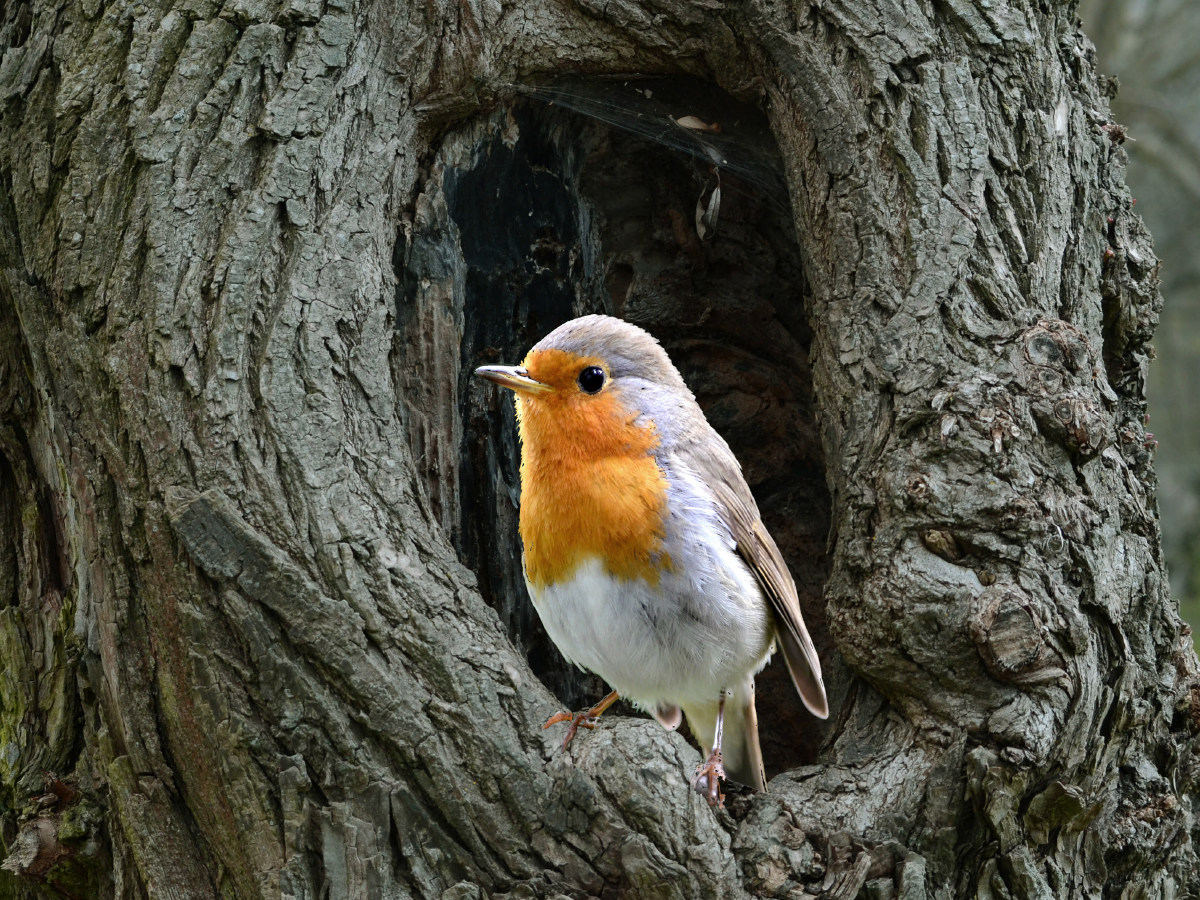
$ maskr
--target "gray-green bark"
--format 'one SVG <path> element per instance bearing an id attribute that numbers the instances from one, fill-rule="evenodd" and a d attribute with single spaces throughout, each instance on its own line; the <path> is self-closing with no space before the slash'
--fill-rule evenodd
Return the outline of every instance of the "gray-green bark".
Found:
<path id="1" fill-rule="evenodd" d="M 1159 303 L 1153 253 L 1121 180 L 1125 153 L 1105 133 L 1107 102 L 1071 7 L 1002 2 L 634 3 L 413 4 L 235 0 L 35 3 L 2 8 L 0 79 L 0 807 L 8 896 L 186 897 L 779 896 L 880 897 L 1165 897 L 1197 893 L 1191 815 L 1200 706 L 1195 657 L 1166 590 L 1142 418 L 1144 369 Z M 743 444 L 749 474 L 822 632 L 835 714 L 818 760 L 798 737 L 776 753 L 793 767 L 730 818 L 685 789 L 696 751 L 649 720 L 613 718 L 562 753 L 540 723 L 560 706 L 526 661 L 565 696 L 595 688 L 547 659 L 515 577 L 512 435 L 506 408 L 465 377 L 477 354 L 513 351 L 552 326 L 482 301 L 461 187 L 504 145 L 537 137 L 494 85 L 568 72 L 691 74 L 768 108 L 795 219 L 782 224 L 735 204 L 712 245 L 700 245 L 663 181 L 650 182 L 660 214 L 618 230 L 619 199 L 634 152 L 600 128 L 546 130 L 577 233 L 536 236 L 528 254 L 566 283 L 544 315 L 604 307 L 660 329 L 715 419 Z M 763 731 L 808 727 L 782 711 Z M 469 227 L 516 232 L 515 222 L 481 221 Z"/>

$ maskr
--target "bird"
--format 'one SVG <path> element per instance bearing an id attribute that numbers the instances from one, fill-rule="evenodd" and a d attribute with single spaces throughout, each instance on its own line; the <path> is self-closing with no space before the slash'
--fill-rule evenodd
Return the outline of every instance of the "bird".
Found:
<path id="1" fill-rule="evenodd" d="M 691 776 L 691 786 L 713 806 L 724 806 L 719 783 L 731 779 L 763 792 L 766 786 L 754 699 L 754 676 L 766 665 L 778 643 L 799 697 L 813 715 L 824 720 L 830 714 L 819 658 L 804 622 L 795 585 L 779 549 L 764 525 L 738 462 L 725 440 L 713 429 L 668 354 L 651 334 L 631 323 L 604 315 L 587 315 L 562 324 L 533 346 L 519 366 L 489 365 L 475 369 L 477 375 L 514 392 L 521 451 L 519 528 L 524 577 L 532 602 L 549 637 L 568 661 L 601 677 L 613 691 L 587 711 L 553 715 L 544 727 L 568 721 L 564 750 L 581 727 L 594 728 L 600 714 L 621 696 L 652 715 L 670 731 L 685 717 L 706 758 Z"/>

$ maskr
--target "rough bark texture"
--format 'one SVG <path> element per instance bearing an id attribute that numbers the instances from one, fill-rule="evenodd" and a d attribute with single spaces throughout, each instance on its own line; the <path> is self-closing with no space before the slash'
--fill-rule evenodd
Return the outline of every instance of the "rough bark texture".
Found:
<path id="1" fill-rule="evenodd" d="M 1154 234 L 1156 255 L 1163 261 L 1161 291 L 1165 300 L 1161 323 L 1155 337 L 1156 361 L 1149 369 L 1147 392 L 1153 420 L 1149 424 L 1160 443 L 1154 464 L 1159 481 L 1159 513 L 1172 589 L 1187 623 L 1200 624 L 1200 394 L 1193 389 L 1200 380 L 1200 341 L 1196 340 L 1200 318 L 1200 257 L 1193 237 L 1200 231 L 1200 58 L 1195 57 L 1193 36 L 1200 31 L 1200 5 L 1184 0 L 1155 0 L 1145 5 L 1119 0 L 1082 0 L 1078 11 L 1096 48 L 1098 70 L 1121 78 L 1121 91 L 1112 104 L 1113 114 L 1132 139 L 1125 144 L 1130 156 L 1129 187 L 1138 201 L 1138 210 Z"/>
<path id="2" fill-rule="evenodd" d="M 1144 368 L 1159 303 L 1153 252 L 1122 184 L 1123 150 L 1104 133 L 1108 104 L 1070 6 L 981 0 L 833 0 L 819 4 L 538 0 L 526 4 L 283 0 L 40 0 L 3 7 L 0 32 L 0 804 L 6 896 L 247 898 L 560 896 L 921 898 L 1170 897 L 1199 892 L 1192 835 L 1200 705 L 1195 656 L 1166 591 L 1142 421 Z M 761 687 L 772 790 L 715 814 L 685 787 L 696 751 L 650 720 L 614 717 L 562 753 L 542 720 L 599 689 L 557 661 L 523 599 L 515 542 L 516 458 L 509 406 L 468 376 L 473 364 L 515 357 L 557 322 L 591 308 L 622 314 L 658 332 L 743 462 L 816 624 L 836 711 L 826 736 L 801 715 L 784 682 Z M 691 217 L 705 169 L 652 143 L 506 95 L 494 85 L 566 73 L 689 75 L 766 111 L 781 157 L 793 218 L 763 198 L 729 199 L 715 240 L 699 241 Z"/>

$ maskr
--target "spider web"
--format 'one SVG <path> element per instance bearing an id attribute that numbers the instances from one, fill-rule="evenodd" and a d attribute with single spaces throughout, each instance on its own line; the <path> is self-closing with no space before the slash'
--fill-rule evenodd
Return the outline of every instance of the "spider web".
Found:
<path id="1" fill-rule="evenodd" d="M 790 217 L 790 204 L 781 162 L 766 116 L 756 108 L 739 102 L 716 86 L 691 79 L 659 77 L 628 79 L 568 79 L 544 85 L 505 83 L 494 84 L 497 89 L 563 108 L 679 152 L 717 170 L 734 175 L 749 191 L 742 190 Z M 727 185 L 737 191 L 737 183 Z"/>

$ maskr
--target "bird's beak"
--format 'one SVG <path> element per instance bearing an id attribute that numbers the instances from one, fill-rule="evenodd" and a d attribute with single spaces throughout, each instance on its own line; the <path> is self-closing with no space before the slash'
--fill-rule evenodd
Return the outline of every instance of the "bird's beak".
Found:
<path id="1" fill-rule="evenodd" d="M 499 385 L 517 391 L 535 394 L 554 390 L 550 386 L 530 378 L 526 368 L 518 366 L 483 366 L 475 369 L 475 374 Z"/>

